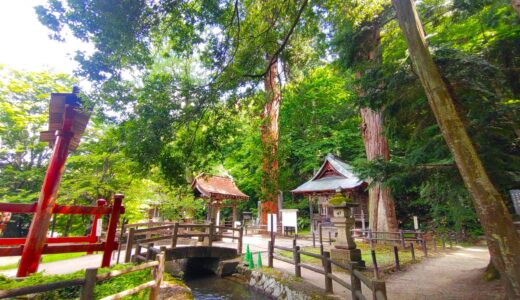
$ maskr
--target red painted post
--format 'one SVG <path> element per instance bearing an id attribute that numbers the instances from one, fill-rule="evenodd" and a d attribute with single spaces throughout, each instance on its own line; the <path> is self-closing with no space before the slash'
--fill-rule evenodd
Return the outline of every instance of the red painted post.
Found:
<path id="1" fill-rule="evenodd" d="M 64 170 L 65 163 L 69 150 L 69 145 L 74 134 L 72 132 L 75 114 L 75 105 L 66 104 L 63 116 L 63 120 L 62 129 L 57 131 L 57 136 L 53 152 L 39 197 L 38 203 L 36 209 L 23 250 L 17 274 L 17 277 L 24 277 L 37 271 L 40 260 L 47 236 L 48 229 L 58 190 L 60 180 Z"/>
<path id="2" fill-rule="evenodd" d="M 114 197 L 114 201 L 112 207 L 112 209 L 108 225 L 107 234 L 101 267 L 106 267 L 110 266 L 110 262 L 112 253 L 117 247 L 117 243 L 115 241 L 116 232 L 120 214 L 122 213 L 122 201 L 124 196 L 120 194 L 116 194 Z"/>
<path id="3" fill-rule="evenodd" d="M 89 237 L 89 243 L 96 243 L 98 239 L 96 234 L 97 232 L 97 225 L 98 221 L 101 216 L 102 215 L 96 214 L 94 217 L 93 222 L 91 226 L 91 231 Z M 97 205 L 98 207 L 102 207 L 106 205 L 106 200 L 104 199 L 98 199 L 97 201 Z M 86 253 L 89 254 L 93 254 L 92 250 Z"/>

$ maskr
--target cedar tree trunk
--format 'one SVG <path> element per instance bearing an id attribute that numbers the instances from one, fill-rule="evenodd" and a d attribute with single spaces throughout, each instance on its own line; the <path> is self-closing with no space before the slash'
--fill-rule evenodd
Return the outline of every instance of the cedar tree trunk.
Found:
<path id="1" fill-rule="evenodd" d="M 412 0 L 391 0 L 397 12 L 399 24 L 407 42 L 412 62 L 424 88 L 430 105 L 447 144 L 454 158 L 460 173 L 471 196 L 486 237 L 492 261 L 499 272 L 506 288 L 509 299 L 520 299 L 520 241 L 519 236 L 513 224 L 511 216 L 500 194 L 491 182 L 455 108 L 453 100 L 434 63 L 426 43 L 421 23 Z"/>
<path id="2" fill-rule="evenodd" d="M 264 85 L 266 96 L 266 102 L 262 116 L 261 134 L 262 144 L 262 179 L 261 186 L 263 198 L 262 205 L 262 224 L 267 224 L 267 213 L 278 213 L 278 179 L 279 175 L 278 154 L 279 128 L 279 115 L 281 100 L 281 95 L 277 85 L 277 77 L 278 75 L 277 62 L 274 62 L 270 67 L 264 78 Z M 267 61 L 270 62 L 272 58 L 268 57 Z"/>
<path id="3" fill-rule="evenodd" d="M 375 182 L 369 190 L 369 226 L 373 231 L 398 232 L 398 225 L 395 210 L 395 203 L 389 188 L 383 187 L 380 182 Z M 367 107 L 360 109 L 362 120 L 362 134 L 364 142 L 367 159 L 372 160 L 379 158 L 389 160 L 389 150 L 388 143 L 383 133 L 382 112 L 373 110 Z"/>
<path id="4" fill-rule="evenodd" d="M 382 186 L 380 182 L 374 182 L 369 189 L 369 227 L 374 231 L 398 232 L 398 224 L 395 209 L 395 202 L 391 194 L 391 189 Z M 362 126 L 361 131 L 363 137 L 367 159 L 372 160 L 379 158 L 389 160 L 389 149 L 387 140 L 383 133 L 382 110 L 376 111 L 368 107 L 361 107 L 360 112 L 362 119 Z M 380 46 L 380 26 L 376 20 L 364 35 L 366 37 L 359 47 L 360 50 L 357 54 L 357 60 L 367 65 L 376 65 L 381 63 Z M 360 96 L 364 96 L 366 93 L 361 87 L 358 91 Z M 356 76 L 361 79 L 363 72 L 358 72 Z"/>

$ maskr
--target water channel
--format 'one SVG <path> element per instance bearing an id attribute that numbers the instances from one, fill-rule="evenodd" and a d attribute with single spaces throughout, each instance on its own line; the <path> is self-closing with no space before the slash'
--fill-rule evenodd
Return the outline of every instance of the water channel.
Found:
<path id="1" fill-rule="evenodd" d="M 268 297 L 249 288 L 247 284 L 232 276 L 222 278 L 212 274 L 207 274 L 203 275 L 199 274 L 199 275 L 184 278 L 186 285 L 189 286 L 195 299 L 207 300 L 234 299 L 244 299 L 259 300 L 270 299 Z"/>

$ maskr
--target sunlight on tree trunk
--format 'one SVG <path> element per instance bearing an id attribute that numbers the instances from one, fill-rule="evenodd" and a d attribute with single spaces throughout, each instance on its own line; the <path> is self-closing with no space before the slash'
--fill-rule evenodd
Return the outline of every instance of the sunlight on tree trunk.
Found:
<path id="1" fill-rule="evenodd" d="M 514 8 L 519 18 L 520 18 L 520 0 L 511 0 L 512 7 Z"/>
<path id="2" fill-rule="evenodd" d="M 262 224 L 267 224 L 267 213 L 277 213 L 278 183 L 279 172 L 278 157 L 279 127 L 279 114 L 281 102 L 281 95 L 277 83 L 277 78 L 278 74 L 277 63 L 276 62 L 271 65 L 268 73 L 264 76 L 264 85 L 266 96 L 266 102 L 262 116 L 261 136 L 262 138 L 262 183 L 261 185 L 263 198 L 262 209 Z M 269 56 L 266 61 L 272 61 Z"/>
<path id="3" fill-rule="evenodd" d="M 435 65 L 426 44 L 423 29 L 414 4 L 411 0 L 392 0 L 393 4 L 397 12 L 399 22 L 402 32 L 406 39 L 411 59 L 423 86 L 432 110 L 440 127 L 446 142 L 454 158 L 460 173 L 471 196 L 486 237 L 492 261 L 499 272 L 506 288 L 509 299 L 520 299 L 520 239 L 513 223 L 512 218 L 500 194 L 492 184 L 457 112 L 452 98 Z"/>
<path id="4" fill-rule="evenodd" d="M 375 182 L 369 190 L 369 226 L 374 231 L 385 231 L 394 232 L 398 231 L 398 227 L 395 210 L 395 203 L 389 188 L 383 187 L 380 182 Z M 386 160 L 390 159 L 388 143 L 383 133 L 382 114 L 380 111 L 375 111 L 367 107 L 360 109 L 362 120 L 362 134 L 365 146 L 366 155 L 368 160 L 373 160 L 378 158 L 382 158 Z"/>

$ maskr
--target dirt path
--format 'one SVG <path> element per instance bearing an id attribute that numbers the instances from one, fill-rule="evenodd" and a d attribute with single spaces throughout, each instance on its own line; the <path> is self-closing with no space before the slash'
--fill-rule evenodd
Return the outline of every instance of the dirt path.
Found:
<path id="1" fill-rule="evenodd" d="M 486 247 L 470 247 L 466 248 L 458 247 L 457 249 L 440 257 L 427 259 L 421 263 L 412 266 L 405 272 L 397 273 L 389 277 L 386 281 L 388 298 L 401 300 L 418 299 L 469 299 L 473 300 L 484 299 L 504 299 L 504 290 L 499 281 L 486 282 L 481 279 L 482 272 L 489 262 L 489 253 Z"/>

